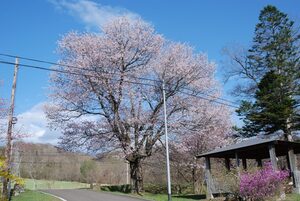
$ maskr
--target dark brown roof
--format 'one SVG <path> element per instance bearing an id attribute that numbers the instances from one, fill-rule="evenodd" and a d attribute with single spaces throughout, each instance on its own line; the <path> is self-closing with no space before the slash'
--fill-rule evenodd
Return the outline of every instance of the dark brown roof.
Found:
<path id="1" fill-rule="evenodd" d="M 237 151 L 239 158 L 255 159 L 258 158 L 262 159 L 267 158 L 269 158 L 269 151 L 268 147 L 273 144 L 275 147 L 276 152 L 276 156 L 282 156 L 287 155 L 288 150 L 289 148 L 293 148 L 295 153 L 300 153 L 300 143 L 296 142 L 291 142 L 282 140 L 266 139 L 255 138 L 255 139 L 246 140 L 239 143 L 233 144 L 222 148 L 218 148 L 214 150 L 197 156 L 199 158 L 203 157 L 224 158 L 235 158 L 235 154 Z"/>

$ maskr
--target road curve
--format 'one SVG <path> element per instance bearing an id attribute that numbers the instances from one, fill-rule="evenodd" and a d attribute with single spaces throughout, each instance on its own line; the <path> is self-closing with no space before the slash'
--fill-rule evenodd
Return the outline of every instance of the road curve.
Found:
<path id="1" fill-rule="evenodd" d="M 66 190 L 43 190 L 43 192 L 57 196 L 67 201 L 146 201 L 140 199 L 128 197 L 128 196 L 115 195 L 108 193 L 98 192 L 82 189 L 76 189 L 68 190 L 70 189 Z"/>

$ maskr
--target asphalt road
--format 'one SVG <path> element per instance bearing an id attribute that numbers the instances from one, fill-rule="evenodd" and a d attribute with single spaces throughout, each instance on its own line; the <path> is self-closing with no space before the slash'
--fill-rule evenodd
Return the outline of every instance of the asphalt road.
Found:
<path id="1" fill-rule="evenodd" d="M 115 195 L 107 193 L 97 192 L 92 191 L 88 190 L 80 189 L 74 189 L 70 190 L 43 190 L 43 192 L 57 196 L 66 200 L 67 201 L 142 201 L 144 200 L 129 197 L 127 196 Z"/>

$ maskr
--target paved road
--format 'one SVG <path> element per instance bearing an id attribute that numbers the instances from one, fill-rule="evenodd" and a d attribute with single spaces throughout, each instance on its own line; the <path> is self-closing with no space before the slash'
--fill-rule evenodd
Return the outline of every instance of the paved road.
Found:
<path id="1" fill-rule="evenodd" d="M 108 193 L 96 192 L 88 190 L 80 189 L 74 189 L 70 190 L 43 190 L 43 192 L 51 194 L 62 198 L 66 200 L 67 201 L 142 201 L 144 200 L 129 197 L 125 196 L 113 195 Z"/>

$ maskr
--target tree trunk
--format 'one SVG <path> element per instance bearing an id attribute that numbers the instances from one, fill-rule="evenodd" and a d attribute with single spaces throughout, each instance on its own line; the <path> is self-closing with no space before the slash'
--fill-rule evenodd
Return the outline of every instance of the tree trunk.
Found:
<path id="1" fill-rule="evenodd" d="M 8 200 L 9 196 L 8 198 L 8 179 L 7 178 L 3 178 L 2 194 L 4 200 Z"/>
<path id="2" fill-rule="evenodd" d="M 131 183 L 132 193 L 135 193 L 140 194 L 143 190 L 143 175 L 141 163 L 141 159 L 137 159 L 134 161 L 130 161 L 130 169 Z"/>
<path id="3" fill-rule="evenodd" d="M 193 188 L 193 192 L 195 195 L 196 191 L 196 169 L 197 168 L 193 167 L 192 172 L 192 179 L 193 183 L 192 181 Z"/>

